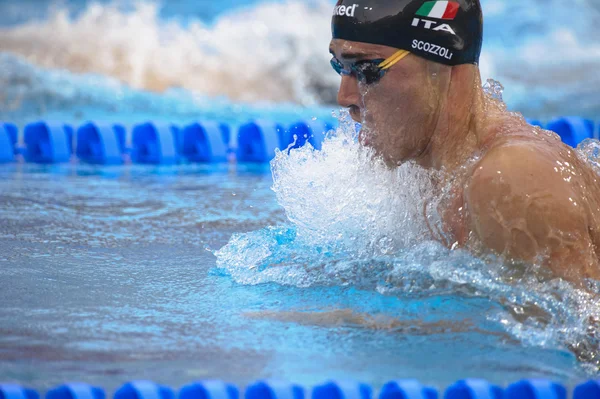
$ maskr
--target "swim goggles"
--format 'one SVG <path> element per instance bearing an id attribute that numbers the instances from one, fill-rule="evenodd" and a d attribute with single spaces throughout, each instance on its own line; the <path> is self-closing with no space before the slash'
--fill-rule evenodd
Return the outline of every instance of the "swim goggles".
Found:
<path id="1" fill-rule="evenodd" d="M 360 60 L 350 64 L 348 68 L 345 68 L 344 64 L 335 57 L 332 58 L 330 62 L 334 70 L 340 75 L 344 76 L 351 75 L 355 75 L 359 82 L 369 85 L 376 83 L 385 75 L 386 71 L 409 54 L 409 52 L 405 50 L 399 50 L 387 59 Z"/>

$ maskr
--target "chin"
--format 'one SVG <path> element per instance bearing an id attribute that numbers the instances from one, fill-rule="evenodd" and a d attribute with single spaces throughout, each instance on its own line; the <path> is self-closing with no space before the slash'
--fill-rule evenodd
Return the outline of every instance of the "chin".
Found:
<path id="1" fill-rule="evenodd" d="M 406 162 L 406 160 L 400 159 L 393 157 L 383 157 L 383 159 L 385 163 L 388 167 L 397 167 Z"/>
<path id="2" fill-rule="evenodd" d="M 370 142 L 368 138 L 362 138 L 359 142 L 363 145 L 374 149 L 375 156 L 382 159 L 386 165 L 391 166 L 389 167 L 397 166 L 402 162 L 397 159 L 398 158 L 393 156 L 393 154 L 388 153 L 384 150 L 380 150 L 379 147 Z"/>
<path id="3" fill-rule="evenodd" d="M 395 167 L 400 165 L 410 160 L 409 157 L 404 156 L 407 154 L 395 152 L 390 152 L 390 147 L 385 147 L 381 150 L 374 149 L 376 153 L 387 165 L 391 167 Z"/>

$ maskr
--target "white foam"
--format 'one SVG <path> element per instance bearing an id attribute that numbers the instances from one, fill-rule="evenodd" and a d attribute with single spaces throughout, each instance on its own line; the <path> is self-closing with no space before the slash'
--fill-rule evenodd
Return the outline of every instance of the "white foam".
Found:
<path id="1" fill-rule="evenodd" d="M 306 245 L 334 244 L 348 250 L 359 251 L 361 256 L 391 253 L 429 237 L 423 211 L 425 200 L 433 198 L 430 178 L 432 173 L 408 162 L 395 169 L 388 168 L 374 153 L 372 149 L 359 144 L 355 138 L 354 125 L 345 111 L 346 120 L 336 132 L 331 132 L 324 142 L 322 151 L 316 151 L 309 145 L 288 152 L 279 150 L 271 164 L 274 181 L 273 189 L 279 203 L 285 210 L 288 218 L 296 226 L 298 239 Z"/>
<path id="2" fill-rule="evenodd" d="M 337 278 L 329 279 L 324 274 L 315 280 L 313 272 L 304 278 L 290 279 L 290 275 L 298 277 L 299 270 L 293 266 L 304 263 L 316 265 L 336 259 L 333 266 L 337 273 L 347 265 L 352 270 L 356 266 L 353 262 L 369 261 L 382 256 L 392 256 L 431 237 L 429 226 L 439 224 L 439 219 L 435 210 L 436 198 L 434 194 L 432 179 L 438 172 L 428 171 L 408 162 L 391 170 L 370 149 L 359 144 L 354 124 L 347 111 L 342 111 L 338 129 L 327 134 L 320 151 L 316 150 L 309 144 L 297 149 L 278 151 L 271 165 L 273 176 L 273 189 L 279 203 L 284 209 L 292 227 L 272 227 L 262 231 L 234 236 L 228 245 L 217 252 L 217 264 L 244 282 L 256 281 L 255 271 L 260 270 L 273 278 L 281 277 L 289 284 L 311 284 L 318 281 L 336 284 Z M 282 263 L 293 265 L 282 275 Z M 272 264 L 278 264 L 277 270 L 271 270 Z M 426 202 L 428 212 L 424 211 Z"/>
<path id="3" fill-rule="evenodd" d="M 185 27 L 173 21 L 163 21 L 159 18 L 157 5 L 150 3 L 138 3 L 133 12 L 124 12 L 115 4 L 104 5 L 92 4 L 74 20 L 69 19 L 67 9 L 58 9 L 45 21 L 35 21 L 19 26 L 0 30 L 0 48 L 24 56 L 30 61 L 45 67 L 68 69 L 75 72 L 90 72 L 115 77 L 133 87 L 160 91 L 170 87 L 180 87 L 208 95 L 224 95 L 234 100 L 251 101 L 294 101 L 309 105 L 316 101 L 319 87 L 334 87 L 337 77 L 329 67 L 316 73 L 315 67 L 326 66 L 329 58 L 328 52 L 330 7 L 325 1 L 312 6 L 296 0 L 281 4 L 266 3 L 252 9 L 223 16 L 211 27 L 197 20 Z"/>
<path id="4" fill-rule="evenodd" d="M 18 54 L 41 66 L 66 69 L 76 72 L 91 72 L 114 77 L 136 88 L 161 91 L 169 87 L 182 87 L 192 92 L 213 96 L 226 96 L 235 101 L 289 101 L 302 104 L 334 103 L 339 78 L 328 65 L 329 56 L 327 48 L 330 37 L 331 0 L 289 0 L 276 3 L 267 2 L 219 16 L 213 26 L 194 19 L 186 27 L 175 21 L 164 21 L 159 16 L 159 7 L 153 3 L 138 3 L 133 10 L 123 11 L 117 4 L 90 4 L 76 19 L 69 19 L 66 9 L 56 9 L 48 19 L 0 30 L 0 49 Z M 600 46 L 595 40 L 600 34 L 600 26 L 592 22 L 599 11 L 594 0 L 579 0 L 576 6 L 561 0 L 533 1 L 507 5 L 496 0 L 483 0 L 486 39 L 481 60 L 482 79 L 495 78 L 507 86 L 506 99 L 510 109 L 523 111 L 527 116 L 539 118 L 567 114 L 594 116 L 600 107 L 600 73 Z"/>

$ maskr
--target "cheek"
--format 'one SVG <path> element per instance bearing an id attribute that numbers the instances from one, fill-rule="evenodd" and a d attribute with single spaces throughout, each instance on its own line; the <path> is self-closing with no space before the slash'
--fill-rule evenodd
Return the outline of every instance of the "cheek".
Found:
<path id="1" fill-rule="evenodd" d="M 428 141 L 427 132 L 431 130 L 434 125 L 437 106 L 437 98 L 428 79 L 419 75 L 410 77 L 388 76 L 393 78 L 388 82 L 382 81 L 381 84 L 372 87 L 363 92 L 364 104 L 366 111 L 363 117 L 371 133 L 369 141 L 373 147 L 384 152 L 388 149 L 400 152 L 392 158 L 401 159 L 419 151 Z"/>
<path id="2" fill-rule="evenodd" d="M 384 82 L 367 90 L 364 96 L 365 116 L 365 121 L 373 123 L 378 127 L 392 127 L 396 130 L 403 126 L 410 127 L 415 131 L 415 125 L 424 124 L 432 113 L 433 109 L 431 102 L 431 95 L 430 90 L 418 84 L 418 79 L 413 79 L 403 81 L 393 80 L 389 83 L 384 84 Z"/>

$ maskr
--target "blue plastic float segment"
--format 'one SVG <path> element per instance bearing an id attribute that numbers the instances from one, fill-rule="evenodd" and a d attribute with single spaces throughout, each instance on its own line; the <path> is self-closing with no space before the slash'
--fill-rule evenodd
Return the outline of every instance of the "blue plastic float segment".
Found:
<path id="1" fill-rule="evenodd" d="M 255 121 L 243 125 L 238 129 L 237 156 L 238 162 L 251 162 L 266 163 L 275 157 L 275 148 L 285 148 L 282 142 L 283 127 L 275 123 L 263 121 Z"/>
<path id="2" fill-rule="evenodd" d="M 371 399 L 372 393 L 371 387 L 365 384 L 354 382 L 346 382 L 333 381 L 314 387 L 312 393 L 312 399 Z"/>
<path id="3" fill-rule="evenodd" d="M 91 386 L 91 385 L 80 383 L 71 383 L 53 389 L 47 392 L 46 399 L 105 399 L 105 392 L 100 388 Z"/>
<path id="4" fill-rule="evenodd" d="M 566 388 L 559 384 L 546 380 L 531 379 L 529 380 L 523 380 L 510 385 L 505 391 L 505 399 L 566 399 L 567 393 Z"/>
<path id="5" fill-rule="evenodd" d="M 556 132 L 561 138 L 563 142 L 573 147 L 575 147 L 581 142 L 587 138 L 592 138 L 594 133 L 594 125 L 593 121 L 577 117 L 563 117 L 552 121 L 547 125 L 547 129 Z"/>
<path id="6" fill-rule="evenodd" d="M 575 388 L 573 395 L 573 399 L 600 399 L 600 380 L 596 381 L 590 381 L 586 383 L 580 385 Z"/>
<path id="7" fill-rule="evenodd" d="M 465 379 L 457 382 L 449 387 L 444 394 L 444 399 L 503 399 L 503 390 L 499 386 L 493 385 L 484 380 L 478 379 Z"/>
<path id="8" fill-rule="evenodd" d="M 259 381 L 247 387 L 245 394 L 245 399 L 304 399 L 304 390 L 301 386 L 280 381 L 267 380 L 269 381 Z"/>
<path id="9" fill-rule="evenodd" d="M 228 145 L 229 129 L 227 125 L 221 124 L 214 122 L 200 122 L 191 124 L 183 129 L 182 133 L 181 154 L 189 160 L 193 162 L 206 162 L 210 163 L 223 162 L 227 161 Z"/>
<path id="10" fill-rule="evenodd" d="M 7 130 L 6 127 L 0 124 L 0 163 L 7 163 L 15 161 L 15 142 L 12 137 Z"/>
<path id="11" fill-rule="evenodd" d="M 181 399 L 239 399 L 239 390 L 234 385 L 225 383 L 221 381 L 198 381 L 181 388 L 178 398 Z"/>
<path id="12" fill-rule="evenodd" d="M 315 149 L 320 150 L 322 146 L 322 143 L 326 132 L 334 128 L 333 126 L 320 120 L 310 120 L 295 123 L 289 127 L 285 134 L 283 144 L 286 149 L 290 144 L 294 144 L 289 148 L 298 148 L 304 145 L 308 141 Z"/>
<path id="13" fill-rule="evenodd" d="M 150 122 L 134 126 L 133 131 L 133 150 L 131 155 L 132 161 L 136 163 L 157 164 L 173 164 L 178 162 L 179 156 L 177 149 L 177 141 L 178 129 L 172 125 L 162 125 L 154 124 Z"/>
<path id="14" fill-rule="evenodd" d="M 0 399 L 39 399 L 39 395 L 35 390 L 28 389 L 16 384 L 4 384 L 0 383 Z"/>
<path id="15" fill-rule="evenodd" d="M 15 125 L 11 123 L 3 123 L 5 124 L 0 123 L 0 128 L 1 130 L 3 126 L 5 128 L 3 129 L 7 132 L 13 146 L 14 149 L 16 145 L 18 140 L 18 127 Z"/>
<path id="16" fill-rule="evenodd" d="M 401 380 L 389 382 L 382 387 L 379 397 L 379 399 L 438 399 L 438 394 L 436 390 L 432 388 L 424 386 L 416 380 Z"/>
<path id="17" fill-rule="evenodd" d="M 72 128 L 66 125 L 60 124 L 51 124 L 43 122 L 32 123 L 26 126 L 24 130 L 24 140 L 26 148 L 25 154 L 25 158 L 28 162 L 43 163 L 53 163 L 68 162 L 72 152 Z"/>
<path id="18" fill-rule="evenodd" d="M 104 124 L 97 124 L 90 122 L 80 127 L 77 131 L 77 141 L 76 154 L 79 159 L 88 163 L 109 165 L 122 164 L 124 160 L 122 156 L 124 144 L 124 136 L 120 139 L 115 128 L 112 126 Z"/>
<path id="19" fill-rule="evenodd" d="M 114 395 L 114 399 L 174 399 L 175 397 L 174 392 L 168 387 L 149 381 L 134 381 L 127 383 L 118 390 Z"/>

